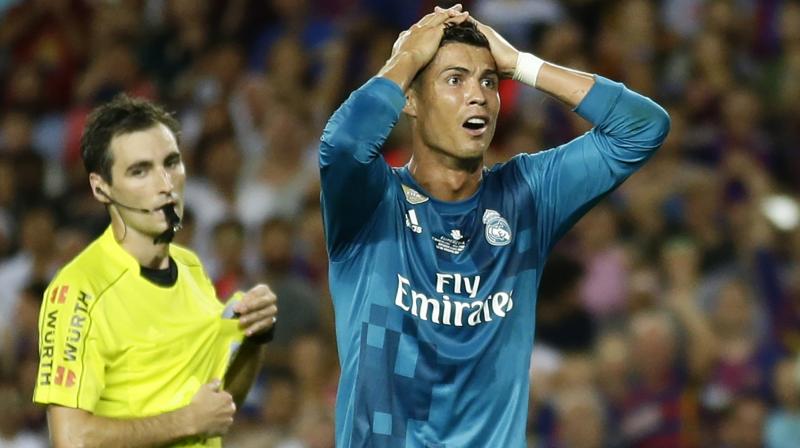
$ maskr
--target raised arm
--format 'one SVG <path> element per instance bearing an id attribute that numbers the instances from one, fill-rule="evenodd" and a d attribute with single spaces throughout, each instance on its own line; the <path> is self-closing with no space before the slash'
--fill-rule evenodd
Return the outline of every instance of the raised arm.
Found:
<path id="1" fill-rule="evenodd" d="M 574 109 L 582 102 L 594 84 L 594 77 L 590 74 L 562 67 L 548 63 L 532 55 L 518 51 L 492 28 L 481 23 L 473 18 L 479 29 L 489 40 L 491 51 L 501 77 L 515 79 L 534 87 L 558 99 Z"/>
<path id="2" fill-rule="evenodd" d="M 367 222 L 381 200 L 386 189 L 390 169 L 380 156 L 380 149 L 398 119 L 405 100 L 401 90 L 389 80 L 374 78 L 352 94 L 330 119 L 322 135 L 320 148 L 321 200 L 327 247 L 332 260 L 343 257 L 346 249 L 352 246 L 362 228 Z"/>
<path id="3" fill-rule="evenodd" d="M 590 132 L 560 147 L 532 155 L 522 155 L 516 160 L 524 177 L 531 187 L 541 226 L 538 230 L 545 241 L 543 249 L 548 250 L 586 211 L 606 194 L 615 188 L 648 160 L 662 144 L 669 130 L 669 117 L 663 109 L 651 100 L 605 78 L 549 64 L 530 54 L 519 52 L 488 26 L 478 23 L 479 29 L 487 36 L 499 71 L 504 77 L 511 77 L 545 92 L 567 104 L 595 127 Z"/>
<path id="4" fill-rule="evenodd" d="M 377 76 L 353 93 L 329 120 L 321 138 L 320 161 L 323 217 L 329 254 L 332 260 L 345 258 L 384 196 L 391 170 L 380 156 L 380 148 L 396 123 L 405 104 L 404 93 L 418 71 L 428 63 L 437 51 L 446 22 L 458 23 L 468 18 L 458 5 L 448 10 L 437 9 L 399 36 L 390 58 Z"/>

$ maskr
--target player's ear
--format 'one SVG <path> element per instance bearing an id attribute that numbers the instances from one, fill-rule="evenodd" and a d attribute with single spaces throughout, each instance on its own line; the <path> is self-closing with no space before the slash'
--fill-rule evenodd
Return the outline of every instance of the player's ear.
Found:
<path id="1" fill-rule="evenodd" d="M 406 95 L 406 102 L 404 107 L 403 112 L 410 117 L 417 118 L 417 95 L 416 90 L 413 86 L 407 90 Z"/>

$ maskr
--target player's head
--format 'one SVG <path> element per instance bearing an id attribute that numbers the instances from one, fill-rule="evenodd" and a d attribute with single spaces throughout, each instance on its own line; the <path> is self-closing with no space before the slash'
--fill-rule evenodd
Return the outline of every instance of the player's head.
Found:
<path id="1" fill-rule="evenodd" d="M 112 219 L 121 219 L 128 227 L 146 235 L 159 235 L 169 226 L 164 212 L 144 213 L 132 209 L 154 210 L 167 204 L 174 204 L 176 213 L 181 216 L 185 171 L 177 141 L 179 130 L 178 122 L 160 107 L 146 100 L 119 95 L 110 102 L 95 109 L 90 115 L 81 140 L 81 154 L 95 198 L 113 208 Z"/>
<path id="2" fill-rule="evenodd" d="M 447 26 L 437 52 L 432 61 L 417 74 L 408 92 L 408 100 L 404 111 L 411 117 L 413 138 L 424 147 L 458 159 L 480 159 L 488 147 L 494 134 L 499 107 L 498 83 L 499 79 L 495 61 L 490 51 L 488 40 L 470 20 L 459 24 Z"/>

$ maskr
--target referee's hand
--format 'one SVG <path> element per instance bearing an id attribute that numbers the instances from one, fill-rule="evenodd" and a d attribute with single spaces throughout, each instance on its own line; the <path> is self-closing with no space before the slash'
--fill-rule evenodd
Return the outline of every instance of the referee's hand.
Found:
<path id="1" fill-rule="evenodd" d="M 259 284 L 254 287 L 245 293 L 240 301 L 234 305 L 234 310 L 239 316 L 239 325 L 245 332 L 248 337 L 263 333 L 271 329 L 277 319 L 277 297 L 269 287 L 265 284 Z"/>
<path id="2" fill-rule="evenodd" d="M 191 401 L 190 405 L 185 408 L 189 419 L 188 426 L 194 435 L 202 437 L 216 437 L 226 434 L 233 422 L 236 406 L 231 394 L 221 389 L 221 380 L 215 380 L 210 383 L 202 385 Z"/>

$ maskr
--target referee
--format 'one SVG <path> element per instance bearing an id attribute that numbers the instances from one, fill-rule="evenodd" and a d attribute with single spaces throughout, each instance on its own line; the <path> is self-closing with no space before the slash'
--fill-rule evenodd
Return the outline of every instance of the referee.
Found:
<path id="1" fill-rule="evenodd" d="M 46 405 L 51 441 L 55 447 L 221 446 L 221 438 L 232 424 L 237 402 L 243 399 L 259 367 L 262 343 L 269 339 L 277 311 L 276 298 L 268 286 L 262 284 L 234 297 L 227 308 L 221 304 L 196 254 L 171 243 L 182 216 L 185 171 L 178 145 L 178 122 L 158 106 L 122 95 L 91 113 L 81 141 L 81 153 L 95 198 L 106 204 L 112 222 L 108 229 L 59 272 L 46 291 L 40 314 L 39 367 L 33 401 Z"/>

